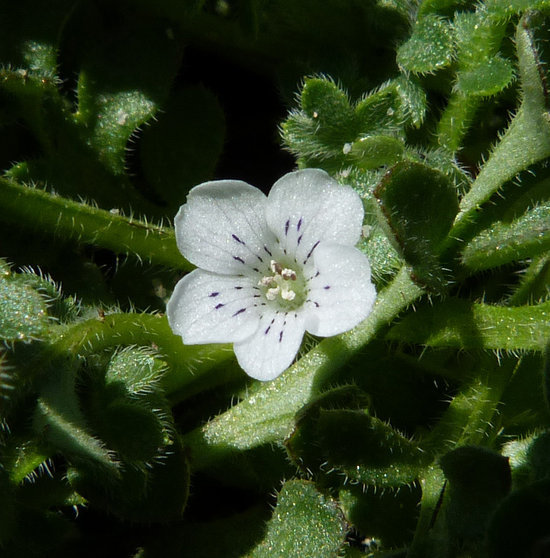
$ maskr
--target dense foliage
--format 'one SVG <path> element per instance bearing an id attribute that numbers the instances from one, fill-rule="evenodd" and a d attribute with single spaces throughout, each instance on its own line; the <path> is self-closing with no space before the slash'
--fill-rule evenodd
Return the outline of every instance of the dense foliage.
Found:
<path id="1" fill-rule="evenodd" d="M 550 0 L 235 0 L 78 0 L 4 2 L 0 10 L 0 334 L 0 552 L 1 556 L 264 557 L 542 557 L 550 552 L 550 367 L 545 357 L 550 337 L 550 108 L 546 62 L 550 59 Z M 266 188 L 292 166 L 321 168 L 360 193 L 367 213 L 360 248 L 369 256 L 379 296 L 373 313 L 351 332 L 323 340 L 308 337 L 295 364 L 274 382 L 251 381 L 237 366 L 230 345 L 186 346 L 171 332 L 163 312 L 176 281 L 193 267 L 178 252 L 170 222 L 192 186 L 210 178 L 241 178 Z"/>

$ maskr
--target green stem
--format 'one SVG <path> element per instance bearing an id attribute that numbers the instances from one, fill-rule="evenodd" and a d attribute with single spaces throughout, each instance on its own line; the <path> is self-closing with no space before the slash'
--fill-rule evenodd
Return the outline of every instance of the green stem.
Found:
<path id="1" fill-rule="evenodd" d="M 139 260 L 187 271 L 194 267 L 180 255 L 176 245 L 174 230 L 123 216 L 52 194 L 40 189 L 20 185 L 10 180 L 0 179 L 0 206 L 2 210 L 0 217 L 2 221 L 18 226 L 24 225 L 62 238 L 95 245 L 112 250 L 117 253 L 131 254 Z"/>
<path id="2" fill-rule="evenodd" d="M 353 330 L 335 337 L 325 339 L 273 382 L 260 384 L 250 393 L 249 397 L 203 426 L 189 433 L 184 439 L 192 454 L 193 464 L 196 469 L 203 468 L 237 450 L 245 450 L 269 443 L 280 443 L 291 433 L 296 413 L 307 403 L 319 394 L 323 386 L 335 371 L 342 366 L 404 309 L 423 294 L 423 290 L 412 281 L 406 268 L 402 268 L 390 285 L 379 294 L 377 302 L 370 316 Z"/>
<path id="3" fill-rule="evenodd" d="M 476 111 L 480 105 L 480 101 L 478 97 L 466 96 L 458 92 L 451 96 L 438 124 L 437 131 L 437 144 L 454 154 L 460 148 L 462 141 L 470 126 L 474 118 Z"/>

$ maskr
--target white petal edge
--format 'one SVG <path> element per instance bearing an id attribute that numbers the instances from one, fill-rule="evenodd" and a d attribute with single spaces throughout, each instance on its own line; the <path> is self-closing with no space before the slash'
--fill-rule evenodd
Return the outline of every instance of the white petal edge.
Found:
<path id="1" fill-rule="evenodd" d="M 248 375 L 256 379 L 263 381 L 273 380 L 291 365 L 300 347 L 304 333 L 304 320 L 301 314 L 268 312 L 263 316 L 259 327 L 255 334 L 243 341 L 234 344 L 234 350 L 239 364 Z"/>
<path id="2" fill-rule="evenodd" d="M 308 308 L 306 312 L 306 330 L 315 335 L 326 337 L 339 334 L 353 328 L 365 319 L 371 311 L 376 298 L 376 290 L 371 281 L 370 265 L 367 257 L 355 247 L 342 245 L 334 243 L 322 243 L 315 250 L 313 264 L 320 274 L 309 281 Z"/>
<path id="3" fill-rule="evenodd" d="M 318 169 L 306 169 L 287 174 L 276 182 L 269 193 L 266 209 L 266 217 L 269 227 L 280 241 L 281 249 L 291 255 L 296 255 L 297 262 L 301 264 L 311 256 L 312 251 L 318 242 L 331 241 L 354 246 L 360 237 L 364 214 L 363 204 L 358 194 L 350 186 L 342 186 L 323 171 Z"/>
<path id="4" fill-rule="evenodd" d="M 269 265 L 269 255 L 263 247 L 273 244 L 273 235 L 268 231 L 265 221 L 265 207 L 268 199 L 260 190 L 244 182 L 235 180 L 221 180 L 203 183 L 193 188 L 189 193 L 186 204 L 182 205 L 175 218 L 175 227 L 177 244 L 183 256 L 198 267 L 212 272 L 230 275 L 252 274 L 260 272 Z"/>
<path id="5" fill-rule="evenodd" d="M 220 275 L 201 270 L 194 270 L 178 282 L 167 305 L 167 315 L 170 326 L 174 333 L 181 336 L 184 344 L 223 343 L 237 342 L 251 336 L 258 328 L 260 321 L 259 313 L 254 305 L 258 299 L 253 296 L 258 292 L 253 289 L 252 280 L 247 277 L 236 277 Z"/>

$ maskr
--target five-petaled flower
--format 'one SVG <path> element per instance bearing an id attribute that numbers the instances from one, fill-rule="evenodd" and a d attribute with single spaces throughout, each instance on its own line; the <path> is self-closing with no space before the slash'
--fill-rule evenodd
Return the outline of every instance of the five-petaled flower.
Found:
<path id="1" fill-rule="evenodd" d="M 179 249 L 188 260 L 199 268 L 186 275 L 177 285 L 167 307 L 167 314 L 172 330 L 182 336 L 184 344 L 221 343 L 232 342 L 238 362 L 248 375 L 261 380 L 274 379 L 291 364 L 299 349 L 305 331 L 323 337 L 336 335 L 354 327 L 368 315 L 376 297 L 367 257 L 354 246 L 360 238 L 363 218 L 362 201 L 352 188 L 340 185 L 321 170 L 307 169 L 287 174 L 275 183 L 267 197 L 260 190 L 241 181 L 225 180 L 206 182 L 192 189 L 175 219 L 176 235 Z"/>

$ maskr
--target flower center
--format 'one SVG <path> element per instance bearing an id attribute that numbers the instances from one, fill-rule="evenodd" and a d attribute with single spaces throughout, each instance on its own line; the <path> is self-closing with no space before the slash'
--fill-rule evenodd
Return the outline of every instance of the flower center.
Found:
<path id="1" fill-rule="evenodd" d="M 276 300 L 285 307 L 292 308 L 296 308 L 303 303 L 305 289 L 303 279 L 299 277 L 296 271 L 290 268 L 283 267 L 281 263 L 271 260 L 270 267 L 272 274 L 264 276 L 259 280 L 258 285 L 265 288 L 264 294 L 267 300 L 272 301 Z"/>

